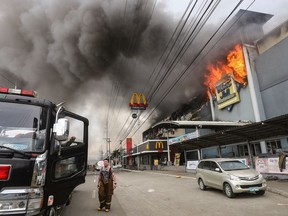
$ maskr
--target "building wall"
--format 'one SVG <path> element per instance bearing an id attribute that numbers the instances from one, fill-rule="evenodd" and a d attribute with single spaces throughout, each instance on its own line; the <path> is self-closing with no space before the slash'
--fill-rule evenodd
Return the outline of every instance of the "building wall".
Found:
<path id="1" fill-rule="evenodd" d="M 255 64 L 261 93 L 265 112 L 267 119 L 275 117 L 280 115 L 287 114 L 288 106 L 288 98 L 287 96 L 288 88 L 288 38 L 287 36 L 286 38 L 272 47 L 262 54 L 258 56 L 255 60 Z"/>
<path id="2" fill-rule="evenodd" d="M 288 37 L 288 20 L 281 25 L 276 28 L 268 34 L 267 34 L 262 38 L 259 40 L 258 40 L 256 45 L 259 53 L 260 55 L 267 51 L 268 50 L 276 44 L 280 42 Z"/>
<path id="3" fill-rule="evenodd" d="M 246 88 L 241 88 L 239 93 L 240 95 L 240 102 L 235 104 L 234 105 L 232 111 L 229 111 L 225 108 L 221 110 L 220 111 L 217 107 L 216 101 L 214 101 L 215 120 L 224 121 L 232 121 L 245 120 L 249 120 L 255 123 L 255 119 L 253 111 L 249 87 L 248 89 L 248 85 Z"/>

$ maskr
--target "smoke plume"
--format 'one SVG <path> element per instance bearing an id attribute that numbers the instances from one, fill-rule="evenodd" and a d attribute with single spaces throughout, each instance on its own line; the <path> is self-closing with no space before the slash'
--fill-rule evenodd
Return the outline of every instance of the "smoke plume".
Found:
<path id="1" fill-rule="evenodd" d="M 92 137 L 90 144 L 95 146 L 102 142 L 104 124 L 113 86 L 119 88 L 117 103 L 128 104 L 131 92 L 140 91 L 145 85 L 146 81 L 170 36 L 175 25 L 174 21 L 163 10 L 154 8 L 154 1 L 124 1 L 109 0 L 105 1 L 85 0 L 69 0 L 65 1 L 51 0 L 38 1 L 34 0 L 1 0 L 0 5 L 0 28 L 2 29 L 0 37 L 0 73 L 11 79 L 9 84 L 12 88 L 14 81 L 21 88 L 36 89 L 40 97 L 48 99 L 56 103 L 64 101 L 70 109 L 88 117 L 93 131 L 97 131 L 97 137 Z M 121 119 L 125 108 L 119 107 L 117 112 L 122 116 L 117 116 L 119 127 L 123 124 Z M 91 151 L 95 153 L 95 147 Z M 1 84 L 6 83 L 5 79 Z"/>

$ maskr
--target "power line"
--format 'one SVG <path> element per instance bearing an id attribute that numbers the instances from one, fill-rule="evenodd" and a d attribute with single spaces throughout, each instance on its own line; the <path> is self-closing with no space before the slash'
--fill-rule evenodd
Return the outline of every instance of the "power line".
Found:
<path id="1" fill-rule="evenodd" d="M 191 0 L 185 10 L 176 27 L 174 31 L 162 53 L 162 54 L 158 60 L 156 65 L 153 70 L 150 74 L 150 75 L 147 81 L 143 90 L 142 91 L 143 93 L 148 85 L 148 84 L 152 78 L 155 73 L 156 79 L 155 77 L 156 80 L 159 75 L 160 71 L 160 69 L 157 74 L 155 72 L 162 59 L 163 58 L 165 53 L 168 49 L 168 48 L 172 42 L 173 39 L 178 30 L 178 29 L 184 18 L 193 1 L 194 0 Z M 177 40 L 181 31 L 180 32 L 176 38 L 175 41 Z M 149 94 L 150 90 L 147 94 L 148 96 Z M 173 47 L 173 44 L 172 47 L 170 49 L 174 48 Z M 165 60 L 166 61 L 167 57 L 168 59 L 168 55 Z M 196 0 L 196 2 L 195 5 L 197 2 Z M 192 11 L 193 7 L 191 10 Z M 153 84 L 152 85 L 153 87 Z"/>
<path id="2" fill-rule="evenodd" d="M 137 26 L 136 26 L 134 33 L 133 33 L 130 41 L 128 47 L 128 51 L 133 48 L 134 45 L 135 47 L 136 40 L 137 39 L 133 40 L 137 34 L 137 33 L 139 29 L 137 27 L 142 27 L 139 25 Z M 158 0 L 155 0 L 153 5 L 152 9 L 149 19 L 150 21 L 152 17 L 154 12 L 157 1 Z M 117 138 L 125 126 L 127 122 L 129 119 L 130 115 L 128 115 L 126 120 L 123 126 L 117 136 Z M 147 0 L 145 6 L 144 10 L 142 12 L 144 15 L 148 2 L 148 0 Z M 139 0 L 137 4 L 140 4 L 140 2 Z M 118 114 L 120 111 L 120 106 L 119 109 Z M 139 14 L 140 18 L 141 17 L 140 15 L 142 14 Z M 115 143 L 117 140 L 116 138 Z M 130 126 L 129 124 L 128 128 Z M 118 118 L 119 114 L 117 117 Z M 135 40 L 135 44 L 134 42 Z"/>
<path id="3" fill-rule="evenodd" d="M 132 135 L 133 136 L 134 136 L 136 132 L 140 129 L 149 118 L 152 114 L 159 106 L 163 101 L 175 87 L 176 85 L 186 73 L 188 70 L 192 65 L 198 59 L 200 55 L 219 31 L 235 11 L 241 4 L 244 1 L 242 0 L 241 0 L 227 17 L 212 35 L 202 48 L 193 59 L 190 63 L 182 72 L 178 77 L 174 83 L 170 86 L 162 96 L 162 98 L 160 101 L 151 112 L 144 117 L 145 120 L 142 122 L 140 126 L 136 129 Z M 246 12 L 250 7 L 256 0 L 255 0 L 247 7 Z M 226 34 L 229 29 L 222 35 L 221 39 Z M 205 18 L 207 19 L 203 22 L 206 22 L 208 18 Z M 213 11 L 211 11 L 210 16 L 212 12 Z M 213 10 L 216 8 L 214 7 L 215 8 L 211 10 Z M 211 51 L 210 49 L 209 53 Z M 127 137 L 129 135 L 128 133 Z M 220 39 L 217 41 L 218 42 Z"/>
<path id="4" fill-rule="evenodd" d="M 212 0 L 205 10 L 199 20 L 188 38 L 182 46 L 178 50 L 176 56 L 173 61 L 172 61 L 168 67 L 167 71 L 163 75 L 159 82 L 157 83 L 156 87 L 153 91 L 150 96 L 150 101 L 152 100 L 153 96 L 157 93 L 173 70 L 183 56 L 186 52 L 190 46 L 190 45 L 192 42 L 192 40 L 189 44 L 189 41 L 196 30 L 197 28 L 200 24 L 203 18 L 212 4 L 213 2 Z M 210 17 L 212 13 L 208 13 L 208 17 Z M 204 24 L 204 22 L 202 26 L 200 29 L 201 30 Z M 203 10 L 205 6 L 204 4 L 203 8 Z M 198 32 L 199 34 L 199 31 Z"/>
<path id="5" fill-rule="evenodd" d="M 12 81 L 2 74 L 0 74 L 4 79 L 12 84 L 16 87 L 17 87 L 17 83 L 18 82 L 14 83 Z"/>
<path id="6" fill-rule="evenodd" d="M 190 7 L 193 0 L 191 0 L 182 17 L 178 23 L 178 24 L 166 47 L 163 52 L 161 57 L 160 58 L 154 70 L 150 75 L 149 80 L 148 78 L 147 85 L 149 81 L 154 73 L 155 70 L 160 62 L 161 58 L 165 55 L 164 54 L 168 48 L 170 43 L 172 42 L 172 40 L 178 29 L 189 8 Z M 125 132 L 123 134 L 125 138 L 128 136 L 132 129 L 134 127 L 136 123 L 139 119 L 142 114 L 143 113 L 140 113 L 136 121 L 134 121 L 134 123 L 132 127 L 131 126 L 133 121 L 131 121 Z M 126 119 L 126 121 L 121 129 L 121 132 L 124 126 L 125 126 L 128 119 Z M 177 36 L 175 40 L 177 40 L 178 39 L 181 32 L 180 32 Z M 188 17 L 186 21 L 183 25 L 184 26 L 186 23 L 189 17 Z M 119 134 L 116 136 L 119 137 Z M 182 32 L 183 28 L 182 26 L 182 30 L 181 30 Z M 175 45 L 175 42 L 174 44 L 172 47 Z M 144 92 L 145 88 L 143 91 Z M 126 134 L 127 132 L 127 136 Z M 193 11 L 193 8 L 192 9 Z M 129 119 L 129 116 L 128 117 Z"/>
<path id="7" fill-rule="evenodd" d="M 146 118 L 141 124 L 134 132 L 132 135 L 133 136 L 134 136 L 136 132 L 140 129 L 149 118 L 152 114 L 159 106 L 168 95 L 175 87 L 176 85 L 181 79 L 188 70 L 200 55 L 206 47 L 211 41 L 219 31 L 222 27 L 232 15 L 235 11 L 241 4 L 244 1 L 242 0 L 241 0 L 234 8 L 232 11 L 226 18 L 222 23 L 212 35 L 202 48 L 198 53 L 193 59 L 188 66 L 184 69 L 180 75 L 174 83 L 166 92 L 163 96 L 162 94 L 162 98 L 152 111 L 144 117 Z M 226 30 L 222 36 L 217 42 L 219 42 L 239 19 L 243 16 L 246 11 L 253 5 L 256 0 L 254 0 L 245 10 L 242 14 L 231 26 L 228 30 Z M 211 50 L 210 48 L 209 53 Z"/>
<path id="8" fill-rule="evenodd" d="M 180 33 L 181 33 L 184 27 L 187 22 L 187 19 L 188 21 L 190 14 L 191 16 L 191 13 L 195 6 L 195 3 L 191 10 L 189 14 L 186 19 L 186 20 L 183 25 L 180 31 Z M 176 40 L 178 39 L 180 34 L 178 34 L 176 38 Z M 133 128 L 131 128 L 131 129 L 127 135 L 126 137 L 127 137 Z M 184 14 L 188 12 L 187 11 L 189 7 L 188 7 Z M 175 44 L 175 41 L 174 43 L 171 49 L 172 49 Z M 157 90 L 157 88 L 158 84 L 156 87 L 156 91 L 154 90 L 155 93 Z M 209 8 L 211 4 L 211 1 L 208 7 Z M 203 16 L 202 16 L 199 21 L 200 22 Z M 203 13 L 205 14 L 207 11 L 207 10 Z M 185 47 L 186 44 L 185 43 L 183 47 Z M 183 49 L 182 47 L 181 51 Z M 180 23 L 182 22 L 181 20 Z M 152 99 L 151 97 L 151 99 L 150 102 Z M 184 17 L 183 15 L 182 17 Z M 197 1 L 196 2 L 197 4 Z M 169 73 L 169 70 L 168 71 Z M 140 118 L 140 115 L 139 116 Z"/>

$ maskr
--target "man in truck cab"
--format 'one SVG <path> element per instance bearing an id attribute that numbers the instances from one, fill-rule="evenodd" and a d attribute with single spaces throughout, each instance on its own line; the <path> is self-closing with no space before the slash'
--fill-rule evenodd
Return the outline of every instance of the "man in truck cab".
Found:
<path id="1" fill-rule="evenodd" d="M 65 147 L 69 147 L 70 146 L 75 142 L 76 138 L 77 137 L 73 136 L 65 143 L 61 143 L 62 146 Z"/>

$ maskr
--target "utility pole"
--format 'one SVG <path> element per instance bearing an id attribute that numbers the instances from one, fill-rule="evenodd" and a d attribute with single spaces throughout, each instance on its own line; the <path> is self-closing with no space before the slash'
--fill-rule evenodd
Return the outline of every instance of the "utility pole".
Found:
<path id="1" fill-rule="evenodd" d="M 111 165 L 111 160 L 110 145 L 111 141 L 110 138 L 106 137 L 108 138 L 105 138 L 106 142 L 107 152 L 107 157 L 109 158 L 109 162 Z"/>
<path id="2" fill-rule="evenodd" d="M 168 158 L 167 165 L 170 166 L 171 166 L 170 155 L 170 148 L 168 140 L 169 142 L 169 129 L 166 129 L 167 137 L 167 147 L 168 155 L 166 156 L 168 156 L 167 160 Z"/>
<path id="3" fill-rule="evenodd" d="M 122 140 L 120 140 L 120 159 L 121 165 L 123 165 L 122 160 Z"/>
<path id="4" fill-rule="evenodd" d="M 106 140 L 106 153 L 105 151 L 106 155 L 105 157 L 106 157 L 110 156 L 108 154 L 108 118 L 107 116 L 106 122 L 104 128 L 104 138 L 105 136 L 104 140 Z"/>

